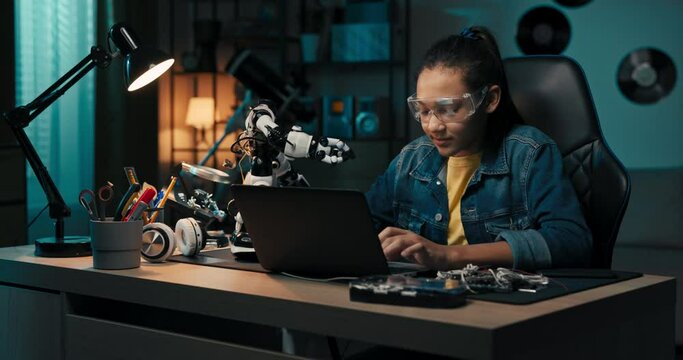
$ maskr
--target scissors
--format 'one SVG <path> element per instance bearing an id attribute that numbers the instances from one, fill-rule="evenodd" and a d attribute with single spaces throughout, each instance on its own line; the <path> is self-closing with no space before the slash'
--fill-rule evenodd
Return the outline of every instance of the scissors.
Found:
<path id="1" fill-rule="evenodd" d="M 106 220 L 106 208 L 108 203 L 112 201 L 114 191 L 113 190 L 113 184 L 107 181 L 105 185 L 101 186 L 98 190 L 97 196 L 98 212 L 99 220 L 104 221 Z"/>
<path id="2" fill-rule="evenodd" d="M 87 212 L 91 220 L 98 220 L 99 218 L 98 212 L 96 204 L 96 199 L 95 195 L 92 190 L 88 189 L 83 189 L 79 194 L 79 202 Z"/>

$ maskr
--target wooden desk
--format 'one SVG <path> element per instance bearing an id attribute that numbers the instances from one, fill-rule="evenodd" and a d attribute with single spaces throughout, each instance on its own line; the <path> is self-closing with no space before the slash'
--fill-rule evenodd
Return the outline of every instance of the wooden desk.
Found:
<path id="1" fill-rule="evenodd" d="M 185 334 L 176 327 L 164 329 L 164 323 L 129 324 L 118 308 L 140 307 L 140 312 L 158 310 L 181 315 L 186 320 L 196 316 L 205 319 L 228 319 L 274 327 L 283 327 L 343 338 L 463 358 L 483 359 L 582 358 L 674 358 L 674 323 L 675 283 L 673 278 L 650 275 L 529 305 L 510 305 L 470 300 L 466 306 L 454 309 L 430 309 L 349 302 L 347 285 L 325 284 L 294 279 L 281 276 L 177 263 L 150 264 L 143 261 L 139 269 L 104 271 L 92 269 L 92 258 L 34 258 L 32 246 L 0 248 L 0 288 L 0 303 L 10 308 L 9 314 L 22 306 L 11 294 L 25 292 L 50 295 L 58 303 L 39 308 L 59 309 L 60 313 L 52 316 L 59 322 L 63 347 L 57 358 L 116 358 L 113 353 L 132 357 L 164 354 L 173 358 L 191 350 L 196 359 L 205 355 L 229 353 L 267 358 L 287 355 L 272 351 L 251 353 L 257 349 L 239 344 L 205 339 L 193 333 Z M 11 336 L 14 329 L 0 330 L 0 345 L 17 352 L 22 340 Z M 140 340 L 153 349 L 155 343 L 169 349 L 159 352 L 143 349 L 136 353 L 128 343 Z M 115 310 L 101 319 L 91 308 L 102 304 Z M 30 318 L 37 307 L 31 307 L 24 316 Z M 44 328 L 33 326 L 33 332 Z"/>

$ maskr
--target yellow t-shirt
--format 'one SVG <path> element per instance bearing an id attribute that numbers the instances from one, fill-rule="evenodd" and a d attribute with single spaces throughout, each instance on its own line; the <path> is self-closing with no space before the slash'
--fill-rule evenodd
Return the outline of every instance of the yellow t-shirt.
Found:
<path id="1" fill-rule="evenodd" d="M 448 161 L 447 176 L 447 189 L 449 209 L 450 213 L 447 236 L 447 241 L 448 245 L 464 245 L 468 244 L 465 234 L 461 218 L 461 200 L 463 195 L 472 176 L 480 164 L 481 158 L 481 153 L 459 157 L 450 157 Z"/>

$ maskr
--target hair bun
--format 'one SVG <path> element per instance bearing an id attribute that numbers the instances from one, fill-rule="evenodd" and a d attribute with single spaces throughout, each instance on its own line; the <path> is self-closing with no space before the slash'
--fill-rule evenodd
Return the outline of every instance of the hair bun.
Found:
<path id="1" fill-rule="evenodd" d="M 462 37 L 474 40 L 479 40 L 480 38 L 479 34 L 471 27 L 466 27 L 461 31 L 459 35 Z"/>

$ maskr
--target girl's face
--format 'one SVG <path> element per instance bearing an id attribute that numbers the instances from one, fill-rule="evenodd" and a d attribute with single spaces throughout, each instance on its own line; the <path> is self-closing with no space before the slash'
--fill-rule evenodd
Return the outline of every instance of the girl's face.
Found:
<path id="1" fill-rule="evenodd" d="M 486 101 L 484 101 L 475 113 L 463 122 L 453 123 L 444 123 L 431 113 L 429 119 L 421 121 L 421 125 L 424 132 L 431 140 L 443 157 L 470 155 L 479 152 L 485 136 L 487 119 Z M 482 89 L 468 89 L 463 80 L 460 69 L 439 66 L 430 69 L 424 68 L 417 79 L 416 98 L 428 98 L 459 97 L 466 93 L 475 93 Z"/>

